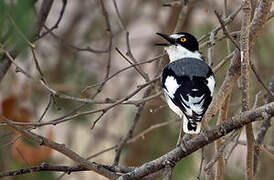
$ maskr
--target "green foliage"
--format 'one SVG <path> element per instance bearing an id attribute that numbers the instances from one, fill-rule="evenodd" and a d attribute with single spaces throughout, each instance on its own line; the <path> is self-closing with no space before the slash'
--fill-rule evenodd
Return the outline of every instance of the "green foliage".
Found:
<path id="1" fill-rule="evenodd" d="M 0 13 L 1 11 L 0 18 L 0 42 L 4 44 L 6 48 L 8 48 L 12 45 L 17 44 L 18 48 L 25 49 L 27 46 L 26 40 L 29 36 L 31 32 L 32 27 L 34 23 L 34 16 L 35 18 L 34 8 L 35 0 L 17 0 L 19 1 L 10 2 L 8 3 L 4 1 L 0 1 Z"/>

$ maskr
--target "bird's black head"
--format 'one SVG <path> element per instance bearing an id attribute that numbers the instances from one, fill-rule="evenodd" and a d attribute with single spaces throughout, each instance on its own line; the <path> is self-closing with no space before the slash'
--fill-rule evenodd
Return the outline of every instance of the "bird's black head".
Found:
<path id="1" fill-rule="evenodd" d="M 167 43 L 158 43 L 155 45 L 164 46 L 181 46 L 188 50 L 192 52 L 198 51 L 199 49 L 199 45 L 197 40 L 192 34 L 185 32 L 181 32 L 170 35 L 168 35 L 161 33 L 155 33 L 160 36 L 169 42 Z"/>

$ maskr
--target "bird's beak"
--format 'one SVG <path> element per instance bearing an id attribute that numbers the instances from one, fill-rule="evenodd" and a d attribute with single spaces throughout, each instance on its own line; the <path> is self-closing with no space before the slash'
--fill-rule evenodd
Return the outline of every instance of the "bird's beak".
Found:
<path id="1" fill-rule="evenodd" d="M 157 43 L 154 45 L 161 46 L 169 46 L 175 43 L 175 40 L 168 35 L 161 33 L 155 33 L 160 36 L 164 39 L 168 41 L 168 43 Z"/>

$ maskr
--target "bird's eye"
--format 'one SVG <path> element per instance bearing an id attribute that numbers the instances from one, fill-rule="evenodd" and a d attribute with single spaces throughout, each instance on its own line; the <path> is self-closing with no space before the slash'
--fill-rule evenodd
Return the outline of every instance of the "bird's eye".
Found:
<path id="1" fill-rule="evenodd" d="M 184 37 L 183 37 L 181 38 L 180 39 L 181 42 L 186 42 L 188 40 Z"/>

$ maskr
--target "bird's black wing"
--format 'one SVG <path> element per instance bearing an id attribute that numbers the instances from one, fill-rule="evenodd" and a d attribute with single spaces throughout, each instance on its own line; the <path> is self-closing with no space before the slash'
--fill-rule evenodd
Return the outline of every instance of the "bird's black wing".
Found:
<path id="1" fill-rule="evenodd" d="M 198 59 L 192 58 L 182 58 L 184 59 L 177 60 L 167 65 L 164 69 L 162 75 L 162 84 L 165 91 L 174 104 L 180 108 L 180 109 L 190 121 L 194 121 L 198 122 L 201 121 L 203 116 L 212 100 L 213 89 L 215 85 L 215 81 L 213 73 L 211 69 L 205 62 Z M 171 77 L 177 81 L 170 82 Z"/>

